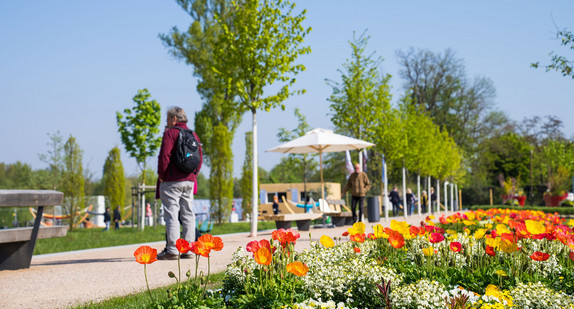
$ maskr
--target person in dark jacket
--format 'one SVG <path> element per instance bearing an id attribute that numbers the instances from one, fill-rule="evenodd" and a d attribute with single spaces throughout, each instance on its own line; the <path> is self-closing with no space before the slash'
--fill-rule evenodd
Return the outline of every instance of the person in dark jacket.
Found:
<path id="1" fill-rule="evenodd" d="M 114 212 L 113 217 L 114 215 L 115 228 L 116 230 L 120 228 L 121 216 L 119 209 L 119 206 L 116 206 L 115 210 L 114 208 Z"/>
<path id="2" fill-rule="evenodd" d="M 398 188 L 394 186 L 393 191 L 390 192 L 389 196 L 390 202 L 392 203 L 393 211 L 392 209 L 393 215 L 394 216 L 398 216 L 399 209 L 401 201 L 398 191 Z"/>
<path id="3" fill-rule="evenodd" d="M 351 174 L 342 192 L 342 197 L 350 188 L 352 197 L 351 202 L 351 208 L 353 223 L 358 221 L 362 221 L 364 203 L 366 194 L 370 187 L 370 182 L 366 173 L 362 172 L 361 167 L 358 163 L 354 165 L 355 172 Z M 358 219 L 356 213 L 357 204 L 359 204 L 359 214 Z"/>
<path id="4" fill-rule="evenodd" d="M 164 132 L 158 159 L 158 180 L 156 192 L 156 198 L 161 198 L 164 211 L 164 217 L 166 225 L 166 236 L 167 240 L 166 247 L 162 252 L 157 255 L 158 260 L 174 260 L 178 258 L 178 252 L 175 246 L 176 241 L 180 238 L 180 221 L 182 228 L 182 238 L 191 243 L 195 241 L 196 224 L 195 221 L 195 214 L 193 210 L 193 194 L 196 183 L 196 174 L 185 172 L 179 169 L 172 160 L 170 160 L 176 148 L 177 141 L 180 130 L 176 128 L 188 129 L 187 124 L 188 120 L 184 110 L 179 107 L 172 107 L 167 112 L 167 125 Z M 200 162 L 197 172 L 201 168 L 202 154 L 200 149 Z M 194 136 L 198 143 L 201 143 L 194 131 Z M 191 257 L 191 255 L 182 255 L 183 258 Z"/>
<path id="5" fill-rule="evenodd" d="M 108 231 L 110 226 L 111 217 L 110 214 L 110 208 L 108 207 L 106 207 L 105 212 L 103 214 L 104 218 L 104 222 L 106 226 L 103 230 L 104 231 Z"/>
<path id="6" fill-rule="evenodd" d="M 408 215 L 412 215 L 414 208 L 415 201 L 413 192 L 412 192 L 411 188 L 408 188 L 407 191 L 405 204 L 407 205 Z"/>
<path id="7" fill-rule="evenodd" d="M 272 210 L 273 208 L 273 214 L 275 215 L 279 214 L 279 207 L 278 200 L 278 196 L 274 196 L 273 199 Z"/>

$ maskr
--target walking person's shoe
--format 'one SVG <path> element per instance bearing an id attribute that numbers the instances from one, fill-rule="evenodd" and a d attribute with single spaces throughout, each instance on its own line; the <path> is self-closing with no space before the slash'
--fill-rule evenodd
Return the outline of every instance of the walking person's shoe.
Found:
<path id="1" fill-rule="evenodd" d="M 181 254 L 181 259 L 192 259 L 193 257 L 192 253 L 183 253 L 185 254 Z"/>
<path id="2" fill-rule="evenodd" d="M 160 260 L 176 260 L 178 259 L 178 255 L 176 254 L 171 254 L 167 252 L 167 248 L 165 248 L 161 253 L 157 254 L 157 259 Z"/>

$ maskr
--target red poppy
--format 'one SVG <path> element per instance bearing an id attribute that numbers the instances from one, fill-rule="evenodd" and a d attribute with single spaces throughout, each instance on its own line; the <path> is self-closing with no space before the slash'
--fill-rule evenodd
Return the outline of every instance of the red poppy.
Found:
<path id="1" fill-rule="evenodd" d="M 439 233 L 432 233 L 429 238 L 429 241 L 432 243 L 438 243 L 444 240 L 445 239 L 443 235 Z"/>
<path id="2" fill-rule="evenodd" d="M 355 253 L 357 253 L 361 252 L 360 248 L 356 247 L 353 248 Z"/>
<path id="3" fill-rule="evenodd" d="M 549 257 L 550 256 L 549 254 L 537 251 L 530 255 L 531 260 L 532 259 L 538 261 L 546 261 Z"/>
<path id="4" fill-rule="evenodd" d="M 136 257 L 136 262 L 140 263 L 141 264 L 150 264 L 156 261 L 157 261 L 157 249 L 154 249 L 148 246 L 140 246 L 134 253 L 135 259 Z"/>
<path id="5" fill-rule="evenodd" d="M 569 256 L 569 257 L 573 262 L 574 260 L 574 251 L 570 251 Z"/>
<path id="6" fill-rule="evenodd" d="M 404 245 L 404 237 L 399 233 L 393 233 L 389 236 L 388 240 L 391 245 L 392 246 L 397 249 L 402 248 Z"/>
<path id="7" fill-rule="evenodd" d="M 374 233 L 369 233 L 368 235 L 367 233 L 367 238 L 372 239 L 372 240 L 376 239 L 376 237 Z"/>
<path id="8" fill-rule="evenodd" d="M 342 236 L 347 236 L 350 234 L 348 233 L 350 232 L 346 231 L 342 233 Z"/>
<path id="9" fill-rule="evenodd" d="M 459 252 L 462 250 L 462 246 L 461 243 L 457 242 L 451 242 L 450 245 L 450 249 L 454 252 Z"/>
<path id="10" fill-rule="evenodd" d="M 257 252 L 260 248 L 267 248 L 271 253 L 275 252 L 277 248 L 273 247 L 272 249 L 270 242 L 268 240 L 264 239 L 263 240 L 257 241 L 252 241 L 248 243 L 246 248 L 248 252 L 252 252 L 253 253 Z"/>
<path id="11" fill-rule="evenodd" d="M 423 227 L 427 230 L 426 231 L 430 233 L 434 231 L 435 230 L 435 226 L 426 225 Z"/>
<path id="12" fill-rule="evenodd" d="M 188 242 L 184 239 L 181 238 L 177 240 L 175 245 L 177 250 L 182 254 L 187 253 L 191 248 L 189 242 Z"/>
<path id="13" fill-rule="evenodd" d="M 286 229 L 286 230 L 281 228 L 272 232 L 272 238 L 273 240 L 277 240 L 281 245 L 284 249 L 289 243 L 295 243 L 300 236 L 300 234 L 296 232 L 291 229 Z"/>
<path id="14" fill-rule="evenodd" d="M 494 248 L 490 246 L 486 246 L 485 251 L 487 254 L 491 256 L 495 256 L 496 254 Z"/>
<path id="15" fill-rule="evenodd" d="M 410 226 L 409 231 L 412 237 L 414 237 L 418 234 L 419 234 L 420 231 L 418 227 L 414 226 Z"/>
<path id="16" fill-rule="evenodd" d="M 574 250 L 574 237 L 571 236 L 566 242 L 566 244 L 570 249 Z"/>
<path id="17" fill-rule="evenodd" d="M 365 239 L 365 234 L 355 234 L 350 236 L 351 241 L 357 242 L 360 243 L 364 243 Z"/>

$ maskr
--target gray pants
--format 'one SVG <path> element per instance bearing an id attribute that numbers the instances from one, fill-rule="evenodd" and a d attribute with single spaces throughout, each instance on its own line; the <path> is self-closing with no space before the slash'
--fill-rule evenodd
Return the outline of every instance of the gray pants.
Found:
<path id="1" fill-rule="evenodd" d="M 164 210 L 164 217 L 166 225 L 166 229 L 167 243 L 166 247 L 169 254 L 178 254 L 175 244 L 180 237 L 180 233 L 179 220 L 182 225 L 183 238 L 190 243 L 195 241 L 195 214 L 193 210 L 193 194 L 194 182 L 185 181 L 179 182 L 162 182 L 160 185 L 160 195 Z"/>

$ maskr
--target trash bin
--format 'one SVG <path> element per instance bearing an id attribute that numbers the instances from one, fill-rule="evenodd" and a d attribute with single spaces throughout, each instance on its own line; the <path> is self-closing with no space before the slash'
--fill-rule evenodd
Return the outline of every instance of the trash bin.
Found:
<path id="1" fill-rule="evenodd" d="M 378 222 L 380 221 L 379 200 L 380 196 L 370 196 L 372 197 L 367 197 L 367 209 L 368 221 L 371 222 Z"/>

